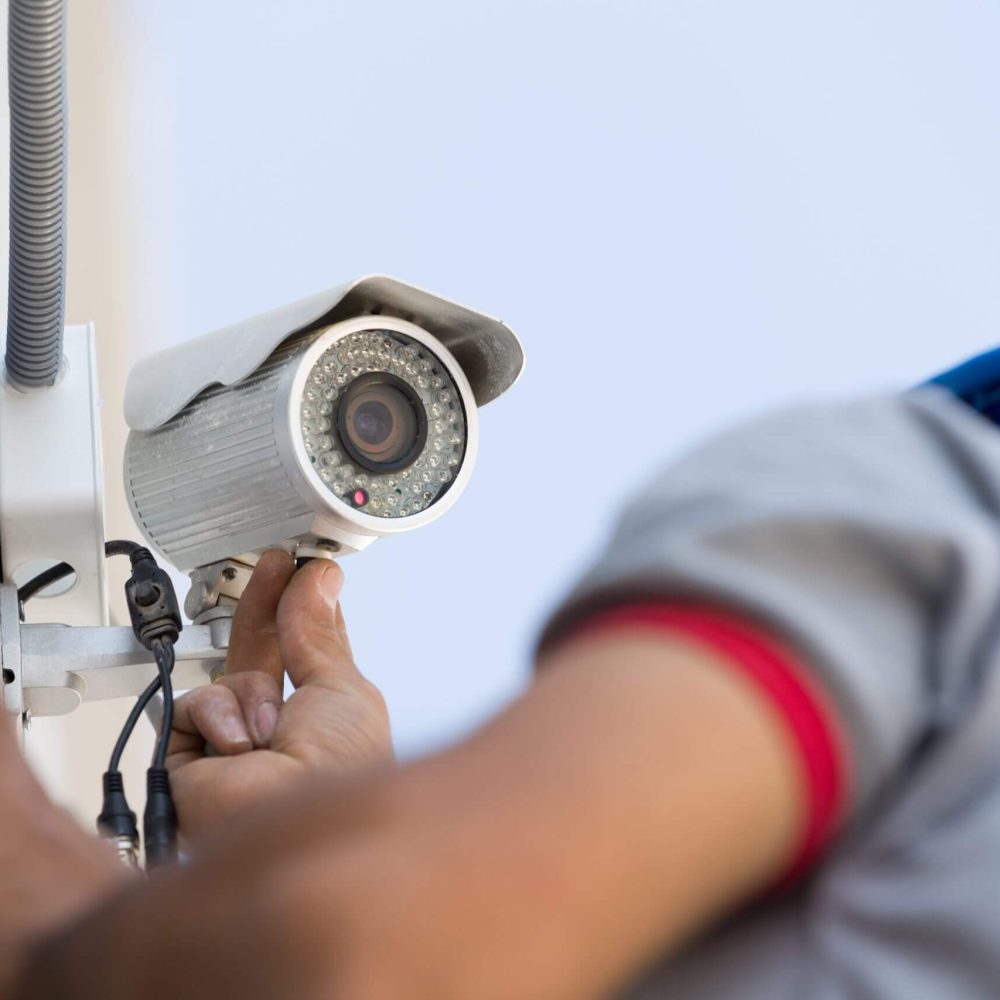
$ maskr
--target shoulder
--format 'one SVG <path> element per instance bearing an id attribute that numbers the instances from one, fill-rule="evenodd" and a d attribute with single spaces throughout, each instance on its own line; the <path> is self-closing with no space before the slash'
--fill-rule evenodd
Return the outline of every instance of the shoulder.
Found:
<path id="1" fill-rule="evenodd" d="M 710 479 L 740 487 L 762 489 L 775 480 L 798 479 L 804 492 L 845 484 L 861 488 L 877 483 L 919 481 L 926 488 L 952 488 L 963 475 L 983 476 L 1000 482 L 1000 429 L 943 389 L 931 386 L 913 391 L 790 406 L 745 421 L 703 443 L 660 471 L 652 487 L 679 486 Z"/>
<path id="2" fill-rule="evenodd" d="M 968 652 L 988 640 L 1000 589 L 1000 430 L 940 388 L 794 406 L 750 420 L 708 441 L 667 466 L 634 495 L 606 546 L 548 628 L 547 635 L 606 606 L 638 601 L 692 602 L 745 616 L 794 649 L 814 680 L 830 695 L 849 735 L 859 802 L 874 793 L 925 734 L 946 716 L 954 726 L 963 713 L 955 707 L 975 700 L 980 673 Z"/>

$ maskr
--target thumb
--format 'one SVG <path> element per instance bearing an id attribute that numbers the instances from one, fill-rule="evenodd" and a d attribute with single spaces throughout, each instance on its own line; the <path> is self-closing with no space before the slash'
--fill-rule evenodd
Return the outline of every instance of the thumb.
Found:
<path id="1" fill-rule="evenodd" d="M 285 670 L 296 688 L 307 685 L 341 689 L 355 681 L 358 676 L 338 603 L 343 583 L 343 572 L 338 564 L 325 559 L 316 559 L 295 573 L 282 595 L 278 605 L 276 618 L 279 645 Z"/>

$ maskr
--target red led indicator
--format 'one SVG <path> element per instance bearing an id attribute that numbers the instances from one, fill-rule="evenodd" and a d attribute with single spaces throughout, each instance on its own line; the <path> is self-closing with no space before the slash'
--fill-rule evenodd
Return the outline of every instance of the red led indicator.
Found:
<path id="1" fill-rule="evenodd" d="M 351 497 L 353 503 L 355 507 L 361 507 L 368 503 L 369 497 L 366 491 L 359 488 L 354 491 Z"/>

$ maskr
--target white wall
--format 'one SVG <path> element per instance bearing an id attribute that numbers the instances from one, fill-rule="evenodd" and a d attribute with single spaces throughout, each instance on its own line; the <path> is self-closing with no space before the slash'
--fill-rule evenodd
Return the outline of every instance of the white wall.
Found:
<path id="1" fill-rule="evenodd" d="M 442 0 L 354 3 L 307 0 L 105 5 L 73 3 L 74 32 L 90 18 L 104 76 L 104 134 L 74 134 L 74 163 L 100 149 L 91 176 L 98 197 L 85 217 L 86 189 L 75 189 L 74 321 L 96 315 L 102 325 L 108 416 L 117 411 L 124 360 L 370 270 L 385 271 L 502 315 L 524 338 L 529 360 L 522 384 L 483 414 L 480 467 L 460 505 L 437 524 L 348 560 L 345 605 L 359 662 L 386 691 L 401 748 L 408 752 L 452 737 L 508 698 L 526 681 L 527 651 L 541 619 L 605 537 L 614 510 L 653 467 L 727 421 L 802 396 L 906 385 L 970 352 L 994 345 L 1000 325 L 1000 7 L 974 2 L 656 2 L 652 0 Z M 114 431 L 105 443 L 113 497 L 120 498 Z"/>

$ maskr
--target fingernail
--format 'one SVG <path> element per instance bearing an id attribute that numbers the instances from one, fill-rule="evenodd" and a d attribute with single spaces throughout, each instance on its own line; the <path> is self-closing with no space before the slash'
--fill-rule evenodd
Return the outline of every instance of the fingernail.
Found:
<path id="1" fill-rule="evenodd" d="M 320 588 L 324 597 L 331 607 L 335 608 L 339 600 L 343 583 L 343 573 L 339 566 L 331 563 L 325 566 L 320 582 Z"/>
<path id="2" fill-rule="evenodd" d="M 245 744 L 252 745 L 251 739 L 241 716 L 234 714 L 226 714 L 221 721 L 221 728 L 223 736 L 230 742 L 234 744 Z"/>
<path id="3" fill-rule="evenodd" d="M 278 548 L 273 548 L 265 551 L 258 562 L 258 565 L 266 562 L 267 565 L 272 565 L 276 568 L 291 561 L 291 555 L 286 550 Z"/>
<path id="4" fill-rule="evenodd" d="M 255 725 L 259 744 L 269 744 L 274 734 L 278 718 L 278 708 L 273 702 L 264 702 L 257 709 L 255 715 Z"/>

